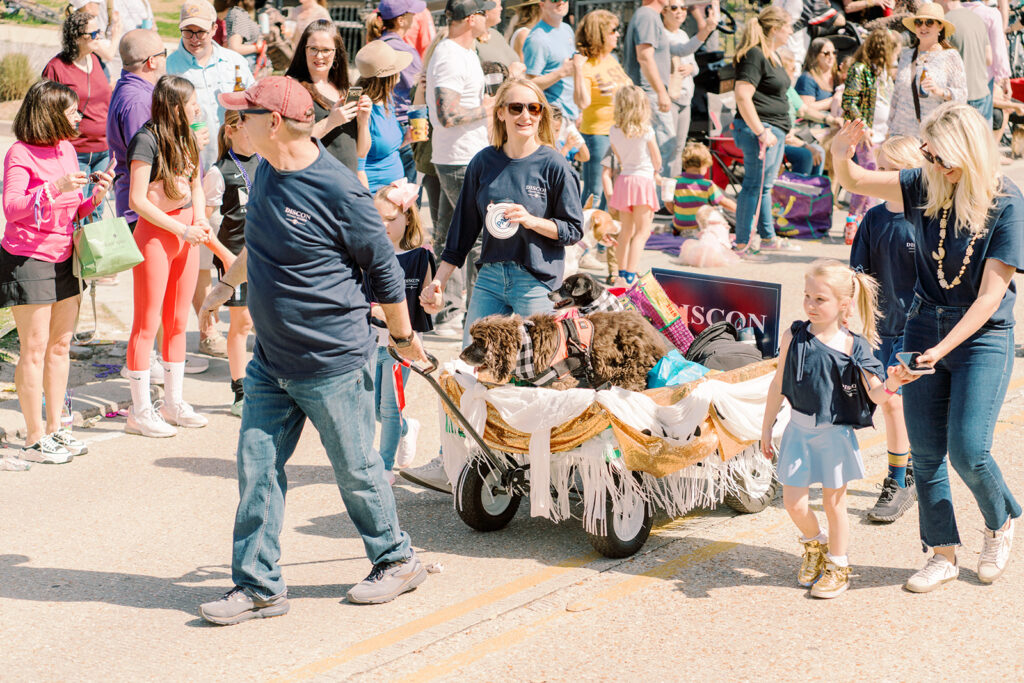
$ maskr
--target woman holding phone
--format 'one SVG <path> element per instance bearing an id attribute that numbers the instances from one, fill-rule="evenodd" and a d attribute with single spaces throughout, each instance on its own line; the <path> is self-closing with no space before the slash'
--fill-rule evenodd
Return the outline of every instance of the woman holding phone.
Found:
<path id="1" fill-rule="evenodd" d="M 847 122 L 832 142 L 833 165 L 840 183 L 848 191 L 875 197 L 903 207 L 905 216 L 915 229 L 917 282 L 904 333 L 905 352 L 920 352 L 916 364 L 935 369 L 903 387 L 906 424 L 914 461 L 915 485 L 919 496 L 921 546 L 934 550 L 926 565 L 907 580 L 906 589 L 915 592 L 928 592 L 959 576 L 956 548 L 961 542 L 953 510 L 948 471 L 950 463 L 973 494 L 985 522 L 977 577 L 984 583 L 994 582 L 1006 567 L 1013 538 L 1014 521 L 1022 512 L 990 452 L 996 420 L 1006 392 L 1014 361 L 1014 273 L 1024 266 L 1024 200 L 1018 187 L 1001 173 L 1000 155 L 985 120 L 967 104 L 949 103 L 939 106 L 921 123 L 921 150 L 927 162 L 924 168 L 891 172 L 867 171 L 851 161 L 854 149 L 866 132 L 862 121 Z"/>

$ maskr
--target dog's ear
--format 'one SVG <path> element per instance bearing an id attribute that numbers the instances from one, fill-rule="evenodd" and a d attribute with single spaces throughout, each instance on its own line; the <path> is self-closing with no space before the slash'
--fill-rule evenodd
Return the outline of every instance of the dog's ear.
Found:
<path id="1" fill-rule="evenodd" d="M 494 380 L 499 383 L 509 382 L 516 364 L 521 344 L 519 325 L 521 321 L 516 315 L 496 323 L 488 329 L 489 333 L 486 346 L 485 364 L 491 371 Z"/>
<path id="2" fill-rule="evenodd" d="M 593 208 L 594 199 L 594 195 L 590 193 L 584 203 L 582 209 L 587 210 Z"/>
<path id="3" fill-rule="evenodd" d="M 575 297 L 582 296 L 590 292 L 593 289 L 589 281 L 589 276 L 580 275 L 574 277 L 570 290 L 571 296 Z"/>

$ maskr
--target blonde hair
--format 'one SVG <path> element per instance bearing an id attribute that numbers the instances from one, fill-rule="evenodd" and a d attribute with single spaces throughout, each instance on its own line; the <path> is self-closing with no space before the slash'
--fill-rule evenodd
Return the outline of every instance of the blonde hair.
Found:
<path id="1" fill-rule="evenodd" d="M 585 58 L 594 59 L 602 57 L 607 50 L 610 37 L 619 23 L 619 18 L 610 11 L 599 9 L 587 13 L 580 22 L 576 32 L 575 39 L 577 49 Z"/>
<path id="2" fill-rule="evenodd" d="M 773 5 L 761 11 L 758 15 L 747 22 L 740 39 L 740 45 L 734 57 L 734 63 L 738 64 L 749 51 L 755 47 L 760 48 L 765 57 L 774 65 L 778 65 L 775 54 L 768 40 L 768 35 L 772 30 L 793 23 L 790 16 L 785 10 Z"/>
<path id="3" fill-rule="evenodd" d="M 886 139 L 880 146 L 880 150 L 895 168 L 899 169 L 922 168 L 926 162 L 920 150 L 920 141 L 913 137 L 898 135 L 893 135 Z"/>
<path id="4" fill-rule="evenodd" d="M 690 168 L 703 168 L 711 166 L 713 161 L 708 147 L 701 143 L 697 142 L 688 142 L 682 152 L 681 162 L 683 169 Z"/>
<path id="5" fill-rule="evenodd" d="M 412 203 L 407 211 L 402 212 L 406 219 L 406 224 L 402 237 L 399 242 L 399 247 L 404 250 L 409 250 L 422 246 L 424 237 L 422 226 L 416 203 Z M 394 206 L 401 212 L 401 207 L 390 200 L 387 196 L 388 192 L 394 188 L 391 184 L 380 188 L 374 195 L 375 200 L 386 202 Z"/>
<path id="6" fill-rule="evenodd" d="M 627 138 L 635 138 L 643 136 L 650 127 L 651 111 L 649 100 L 640 86 L 630 85 L 621 88 L 615 93 L 613 101 L 613 117 L 614 125 L 623 131 Z"/>
<path id="7" fill-rule="evenodd" d="M 924 164 L 923 171 L 926 193 L 926 202 L 923 208 L 925 217 L 937 217 L 945 205 L 952 200 L 956 210 L 956 230 L 976 234 L 985 232 L 988 213 L 1000 191 L 1003 179 L 999 154 L 988 124 L 974 108 L 966 104 L 950 102 L 941 105 L 922 122 L 921 135 L 931 152 L 962 171 L 960 181 L 954 186 L 934 164 Z"/>
<path id="8" fill-rule="evenodd" d="M 536 95 L 539 102 L 544 106 L 538 126 L 538 137 L 542 145 L 553 147 L 555 138 L 553 120 L 550 106 L 542 90 L 532 80 L 518 79 L 506 80 L 496 92 L 492 115 L 492 124 L 490 132 L 490 143 L 496 148 L 501 149 L 508 139 L 507 131 L 504 123 L 499 117 L 500 112 L 509 99 L 508 94 L 513 87 L 521 87 L 531 90 Z"/>
<path id="9" fill-rule="evenodd" d="M 854 271 L 846 264 L 835 259 L 818 259 L 810 264 L 806 277 L 823 279 L 840 301 L 854 300 L 863 326 L 863 335 L 873 347 L 877 347 L 880 340 L 877 330 L 879 285 L 873 277 L 863 272 Z M 842 318 L 843 325 L 847 325 L 849 310 Z"/>

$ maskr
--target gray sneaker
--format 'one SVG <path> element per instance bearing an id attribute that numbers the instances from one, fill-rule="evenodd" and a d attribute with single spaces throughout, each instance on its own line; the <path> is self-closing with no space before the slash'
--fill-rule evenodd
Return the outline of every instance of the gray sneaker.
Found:
<path id="1" fill-rule="evenodd" d="M 253 599 L 242 587 L 236 586 L 218 600 L 202 604 L 199 609 L 200 616 L 208 622 L 219 625 L 233 625 L 257 618 L 266 618 L 284 615 L 289 611 L 289 604 L 286 591 L 267 600 Z"/>
<path id="2" fill-rule="evenodd" d="M 452 494 L 452 486 L 448 479 L 444 466 L 443 458 L 439 455 L 424 465 L 414 468 L 401 469 L 399 473 L 403 478 L 415 484 L 443 493 Z"/>
<path id="3" fill-rule="evenodd" d="M 368 577 L 349 590 L 347 594 L 348 601 L 357 604 L 379 604 L 389 602 L 403 593 L 413 590 L 426 579 L 427 572 L 414 552 L 410 558 L 401 562 L 376 564 Z"/>

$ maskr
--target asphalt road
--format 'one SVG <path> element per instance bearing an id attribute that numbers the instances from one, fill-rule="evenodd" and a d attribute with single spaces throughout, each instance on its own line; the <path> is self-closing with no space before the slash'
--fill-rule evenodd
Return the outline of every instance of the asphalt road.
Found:
<path id="1" fill-rule="evenodd" d="M 211 418 L 210 426 L 161 441 L 123 435 L 123 419 L 105 420 L 84 434 L 92 452 L 65 466 L 36 465 L 29 473 L 0 473 L 0 674 L 5 681 L 78 680 L 491 680 L 1020 679 L 1024 673 L 1020 615 L 1024 609 L 1024 550 L 1015 550 L 1005 575 L 992 587 L 979 584 L 975 572 L 983 522 L 967 491 L 957 480 L 954 491 L 963 542 L 960 580 L 930 595 L 908 594 L 901 585 L 924 561 L 918 540 L 916 507 L 892 526 L 874 526 L 864 519 L 886 469 L 882 431 L 859 432 L 869 478 L 851 484 L 853 588 L 836 601 L 815 601 L 794 582 L 801 546 L 780 501 L 760 514 L 741 516 L 726 509 L 697 510 L 682 519 L 657 518 L 657 529 L 641 552 L 628 560 L 609 560 L 592 553 L 578 521 L 557 524 L 529 517 L 525 504 L 508 529 L 488 534 L 473 532 L 458 519 L 450 497 L 398 483 L 395 488 L 400 517 L 423 561 L 443 565 L 418 590 L 384 606 L 350 606 L 343 595 L 371 569 L 346 512 L 316 433 L 307 428 L 287 469 L 290 489 L 281 546 L 292 611 L 284 617 L 224 628 L 210 627 L 197 617 L 197 606 L 230 588 L 231 527 L 237 496 L 234 451 L 239 421 L 228 413 L 227 361 L 213 361 L 209 372 L 187 378 L 185 397 Z M 775 256 L 765 264 L 745 264 L 721 274 L 783 283 L 783 324 L 799 316 L 803 270 L 817 256 L 847 257 L 842 243 L 806 243 L 801 253 Z M 1013 491 L 1024 498 L 1024 361 L 1018 359 L 993 448 Z M 437 450 L 437 402 L 423 380 L 411 379 L 408 411 L 424 423 L 416 464 L 428 461 Z M 120 316 L 129 304 L 130 280 L 102 293 L 102 303 Z M 455 343 L 433 340 L 429 349 L 450 358 Z M 667 265 L 667 258 L 647 251 L 651 265 Z"/>

